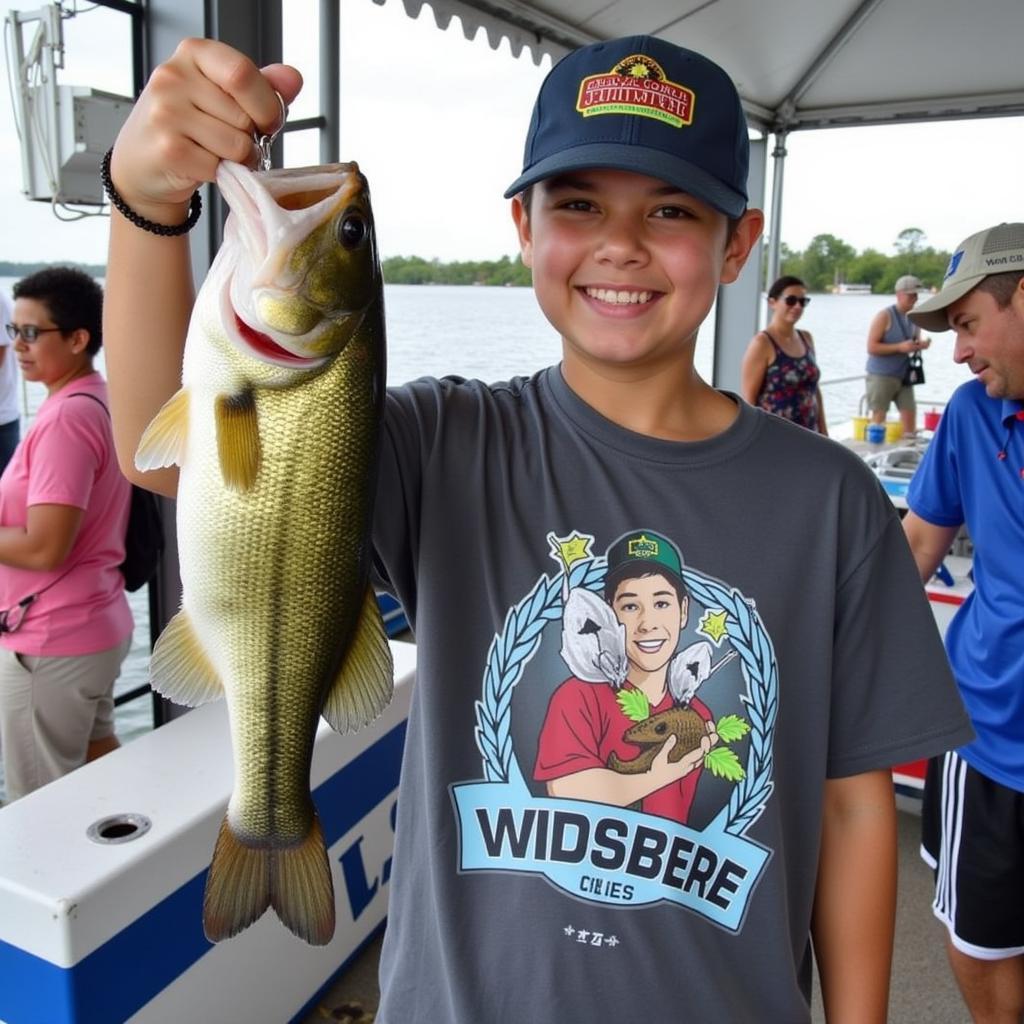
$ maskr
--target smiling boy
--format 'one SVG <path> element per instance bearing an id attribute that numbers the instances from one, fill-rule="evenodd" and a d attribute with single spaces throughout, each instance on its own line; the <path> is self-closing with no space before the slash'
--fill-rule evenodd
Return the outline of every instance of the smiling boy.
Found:
<path id="1" fill-rule="evenodd" d="M 680 1019 L 808 1022 L 813 944 L 830 1021 L 882 1022 L 886 1015 L 895 890 L 895 816 L 889 767 L 962 742 L 971 735 L 895 512 L 864 463 L 839 447 L 710 387 L 694 370 L 694 341 L 720 286 L 736 279 L 760 232 L 763 216 L 747 207 L 748 130 L 736 88 L 723 70 L 700 55 L 655 38 L 637 35 L 576 50 L 552 68 L 537 97 L 521 174 L 507 192 L 538 302 L 563 339 L 562 364 L 505 383 L 426 379 L 388 390 L 372 551 L 379 580 L 399 596 L 417 635 L 417 682 L 407 732 L 381 975 L 380 1024 Z M 607 567 L 592 552 L 643 526 L 687 551 L 688 612 L 739 653 L 730 695 L 751 717 L 747 753 L 721 803 L 701 830 L 656 815 L 532 793 L 524 782 L 536 755 L 536 733 L 516 729 L 519 714 L 536 706 L 559 642 L 562 592 L 602 586 Z M 108 361 L 122 464 L 128 473 L 141 430 L 177 385 L 191 293 L 186 242 L 152 233 L 153 224 L 183 225 L 191 192 L 225 158 L 252 160 L 252 125 L 271 127 L 300 84 L 293 68 L 259 69 L 223 44 L 192 40 L 155 73 L 116 142 L 112 182 L 141 225 L 114 214 L 108 268 Z M 165 472 L 145 482 L 173 493 L 175 477 Z M 550 538 L 567 556 L 552 576 Z"/>

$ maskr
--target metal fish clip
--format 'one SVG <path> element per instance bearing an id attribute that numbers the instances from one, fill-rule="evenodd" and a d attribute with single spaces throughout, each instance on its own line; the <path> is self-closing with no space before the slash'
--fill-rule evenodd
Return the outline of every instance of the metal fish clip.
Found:
<path id="1" fill-rule="evenodd" d="M 270 171 L 272 164 L 272 146 L 283 129 L 287 119 L 288 109 L 282 96 L 274 91 L 279 101 L 281 113 L 279 124 L 271 133 L 265 133 L 253 132 L 253 138 L 259 152 L 259 171 Z"/>

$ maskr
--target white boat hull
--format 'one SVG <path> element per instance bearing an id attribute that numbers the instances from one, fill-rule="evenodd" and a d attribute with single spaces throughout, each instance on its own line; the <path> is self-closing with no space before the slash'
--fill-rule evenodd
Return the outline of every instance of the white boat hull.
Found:
<path id="1" fill-rule="evenodd" d="M 386 915 L 397 788 L 416 658 L 414 645 L 392 641 L 396 681 L 395 698 L 380 719 L 362 731 L 342 738 L 322 722 L 316 738 L 311 777 L 334 873 L 338 919 L 334 939 L 324 947 L 311 947 L 295 938 L 270 912 L 237 937 L 211 946 L 202 932 L 202 893 L 217 831 L 232 789 L 233 770 L 224 703 L 204 706 L 0 810 L 0 1020 L 8 1024 L 178 1024 L 182 1022 L 283 1021 L 295 1020 L 382 926 Z M 152 825 L 129 841 L 97 844 L 86 833 L 96 822 L 127 815 L 144 816 Z M 133 820 L 127 818 L 111 831 L 131 831 Z"/>

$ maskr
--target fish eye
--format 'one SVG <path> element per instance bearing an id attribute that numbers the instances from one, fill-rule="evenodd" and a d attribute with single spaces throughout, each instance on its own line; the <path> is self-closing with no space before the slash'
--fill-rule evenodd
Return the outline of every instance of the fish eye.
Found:
<path id="1" fill-rule="evenodd" d="M 342 217 L 338 224 L 337 231 L 338 242 L 345 248 L 351 250 L 360 246 L 369 235 L 369 224 L 367 218 L 359 211 L 355 209 L 349 209 Z"/>
<path id="2" fill-rule="evenodd" d="M 659 723 L 655 728 L 655 732 L 660 735 L 665 733 L 667 731 L 667 727 L 666 723 Z"/>

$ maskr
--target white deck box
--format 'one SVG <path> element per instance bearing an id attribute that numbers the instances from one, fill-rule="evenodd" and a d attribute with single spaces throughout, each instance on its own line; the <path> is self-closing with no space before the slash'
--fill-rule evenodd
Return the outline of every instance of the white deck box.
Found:
<path id="1" fill-rule="evenodd" d="M 225 702 L 203 706 L 0 811 L 0 1020 L 6 1024 L 166 1024 L 262 1021 L 280 1024 L 303 1017 L 319 994 L 380 928 L 386 915 L 395 804 L 415 662 L 415 645 L 394 641 L 396 696 L 381 718 L 364 730 L 341 738 L 322 721 L 315 743 L 311 780 L 334 872 L 338 924 L 332 942 L 324 947 L 311 947 L 286 930 L 271 911 L 240 935 L 215 945 L 205 940 L 201 919 L 203 890 L 216 836 L 232 786 L 233 772 Z M 112 833 L 130 832 L 134 837 L 101 844 L 88 837 L 89 828 L 112 817 L 125 823 Z M 149 821 L 135 832 L 132 822 Z"/>

